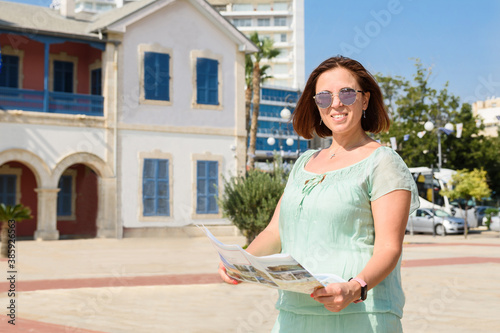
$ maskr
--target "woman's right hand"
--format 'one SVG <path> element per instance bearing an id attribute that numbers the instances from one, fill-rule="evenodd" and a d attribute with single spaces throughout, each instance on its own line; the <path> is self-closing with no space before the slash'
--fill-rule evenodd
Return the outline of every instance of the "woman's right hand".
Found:
<path id="1" fill-rule="evenodd" d="M 227 273 L 226 269 L 222 262 L 220 262 L 219 261 L 218 272 L 223 281 L 229 284 L 237 285 L 242 281 L 239 281 L 230 277 Z"/>

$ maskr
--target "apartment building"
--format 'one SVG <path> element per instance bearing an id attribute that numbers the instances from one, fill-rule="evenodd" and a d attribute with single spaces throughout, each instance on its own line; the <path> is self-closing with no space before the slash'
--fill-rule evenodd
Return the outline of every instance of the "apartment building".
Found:
<path id="1" fill-rule="evenodd" d="M 208 0 L 209 3 L 235 26 L 247 36 L 254 32 L 258 32 L 261 37 L 267 37 L 274 41 L 274 46 L 280 50 L 280 55 L 269 63 L 271 67 L 269 73 L 274 77 L 265 82 L 271 86 L 292 88 L 298 90 L 305 85 L 305 58 L 304 35 L 304 0 L 281 0 L 277 1 L 269 0 Z"/>
<path id="2" fill-rule="evenodd" d="M 479 116 L 481 120 L 485 127 L 483 134 L 487 136 L 497 137 L 500 126 L 500 98 L 493 97 L 484 101 L 478 101 L 472 104 L 473 116 Z"/>

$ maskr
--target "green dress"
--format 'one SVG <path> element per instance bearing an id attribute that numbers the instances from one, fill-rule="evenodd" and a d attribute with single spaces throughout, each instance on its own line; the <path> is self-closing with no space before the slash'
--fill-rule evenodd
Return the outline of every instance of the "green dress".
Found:
<path id="1" fill-rule="evenodd" d="M 405 163 L 395 151 L 387 147 L 379 147 L 368 157 L 350 166 L 321 174 L 306 171 L 304 167 L 317 150 L 309 150 L 298 159 L 291 172 L 282 198 L 279 221 L 280 236 L 283 253 L 289 253 L 314 274 L 325 274 L 332 273 L 347 280 L 359 274 L 372 256 L 375 236 L 371 202 L 390 192 L 400 189 L 411 191 L 412 195 L 410 213 L 419 207 L 418 193 L 415 182 Z M 404 296 L 401 284 L 400 267 L 401 257 L 396 267 L 379 285 L 369 291 L 367 301 L 351 305 L 337 313 L 330 312 L 308 295 L 294 292 L 280 291 L 276 307 L 280 312 L 272 332 L 402 332 L 400 319 L 403 313 Z"/>

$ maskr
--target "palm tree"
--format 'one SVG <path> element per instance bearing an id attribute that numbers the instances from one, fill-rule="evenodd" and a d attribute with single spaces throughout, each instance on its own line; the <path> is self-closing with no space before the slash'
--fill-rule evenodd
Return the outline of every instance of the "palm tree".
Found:
<path id="1" fill-rule="evenodd" d="M 9 221 L 14 221 L 14 223 L 20 222 L 20 221 L 32 218 L 31 213 L 31 209 L 21 204 L 18 204 L 14 206 L 2 204 L 0 206 L 0 219 L 2 226 L 0 237 L 1 245 L 0 253 L 0 257 L 4 258 L 8 257 L 9 233 Z"/>
<path id="2" fill-rule="evenodd" d="M 260 67 L 261 60 L 266 59 L 270 60 L 276 57 L 280 54 L 280 50 L 273 47 L 273 41 L 268 38 L 259 38 L 258 32 L 254 32 L 250 37 L 250 40 L 258 47 L 259 51 L 253 54 L 252 65 L 252 83 L 253 97 L 252 101 L 253 107 L 250 129 L 249 158 L 249 165 L 250 169 L 253 169 L 255 165 L 255 156 L 258 121 L 260 102 L 260 88 L 262 81 L 270 77 L 264 72 L 270 67 L 267 65 Z M 247 93 L 246 98 L 252 95 Z M 246 83 L 249 83 L 248 79 Z"/>
<path id="3" fill-rule="evenodd" d="M 246 85 L 245 94 L 245 127 L 247 135 L 245 142 L 245 152 L 246 160 L 248 157 L 248 148 L 247 144 L 251 125 L 250 121 L 251 109 L 252 98 L 253 88 L 253 80 L 252 82 L 253 74 L 253 63 L 251 55 L 247 54 L 245 58 L 245 81 Z M 265 72 L 271 67 L 268 65 L 263 65 L 260 70 L 261 74 L 261 84 L 267 79 L 273 77 Z"/>

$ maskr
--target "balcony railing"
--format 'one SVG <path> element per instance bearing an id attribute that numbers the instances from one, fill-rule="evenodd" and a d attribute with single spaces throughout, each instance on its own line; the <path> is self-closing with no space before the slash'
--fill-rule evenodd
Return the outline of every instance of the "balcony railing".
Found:
<path id="1" fill-rule="evenodd" d="M 54 92 L 48 92 L 48 113 L 81 114 L 92 116 L 103 116 L 103 107 L 104 97 L 97 95 L 74 94 L 70 93 Z M 0 109 L 5 110 L 17 110 L 41 112 L 45 112 L 44 106 L 45 96 L 44 91 L 38 91 L 34 90 L 0 87 Z"/>

